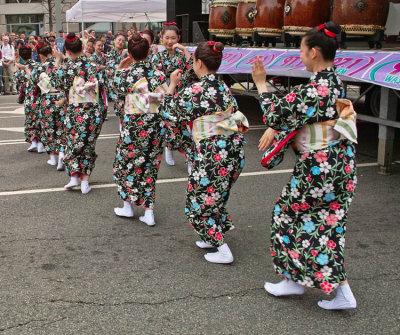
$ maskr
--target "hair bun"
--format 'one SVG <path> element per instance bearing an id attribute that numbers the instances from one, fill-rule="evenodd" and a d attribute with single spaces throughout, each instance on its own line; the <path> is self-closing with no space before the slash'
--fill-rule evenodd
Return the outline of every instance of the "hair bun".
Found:
<path id="1" fill-rule="evenodd" d="M 219 51 L 220 52 L 222 52 L 224 49 L 224 44 L 220 42 L 217 42 L 215 45 L 215 49 Z"/>

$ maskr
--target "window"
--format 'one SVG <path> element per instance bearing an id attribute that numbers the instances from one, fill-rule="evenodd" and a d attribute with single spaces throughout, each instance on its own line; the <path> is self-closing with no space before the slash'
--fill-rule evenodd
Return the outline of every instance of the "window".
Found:
<path id="1" fill-rule="evenodd" d="M 42 0 L 6 0 L 6 3 L 38 3 L 42 2 Z"/>
<path id="2" fill-rule="evenodd" d="M 33 34 L 37 35 L 42 34 L 43 30 L 43 19 L 44 21 L 43 15 L 34 14 L 32 15 L 6 15 L 6 19 L 7 31 L 10 32 L 20 33 L 24 32 L 27 35 Z"/>

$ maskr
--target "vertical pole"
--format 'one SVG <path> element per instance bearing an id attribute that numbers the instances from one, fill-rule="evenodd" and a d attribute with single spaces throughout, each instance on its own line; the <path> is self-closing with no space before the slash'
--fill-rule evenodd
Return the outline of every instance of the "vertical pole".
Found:
<path id="1" fill-rule="evenodd" d="M 58 32 L 59 30 L 63 29 L 62 18 L 61 4 L 61 0 L 55 0 L 55 7 L 56 25 L 56 31 Z"/>
<path id="2" fill-rule="evenodd" d="M 381 125 L 379 127 L 379 132 L 378 136 L 379 140 L 378 149 L 378 164 L 380 167 L 380 174 L 390 174 L 392 166 L 393 158 L 393 152 L 395 132 L 395 128 L 390 127 Z M 385 87 L 381 87 L 380 108 L 380 112 L 379 117 L 383 119 L 392 120 L 396 120 L 397 106 L 397 96 L 393 93 L 391 89 Z"/>

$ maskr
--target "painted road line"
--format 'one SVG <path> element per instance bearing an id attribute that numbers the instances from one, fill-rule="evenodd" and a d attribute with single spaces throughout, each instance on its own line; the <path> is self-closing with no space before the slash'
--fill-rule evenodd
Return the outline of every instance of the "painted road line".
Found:
<path id="1" fill-rule="evenodd" d="M 23 133 L 25 129 L 24 127 L 9 127 L 7 128 L 0 128 L 0 131 L 4 131 L 17 132 L 21 132 Z"/>
<path id="2" fill-rule="evenodd" d="M 18 116 L 14 116 L 0 117 L 0 119 L 4 119 L 17 118 L 25 118 L 25 116 L 24 115 L 20 115 Z"/>
<path id="3" fill-rule="evenodd" d="M 26 144 L 25 140 L 21 139 L 17 140 L 2 140 L 0 141 L 0 145 L 9 145 L 22 144 Z M 119 136 L 119 134 L 103 134 L 105 135 L 100 135 L 98 139 L 117 139 Z M 253 126 L 255 127 L 250 127 L 249 131 L 250 130 L 263 130 L 267 128 L 266 126 Z M 16 129 L 14 130 L 9 130 L 12 131 L 19 131 L 18 128 L 8 128 L 11 129 Z M 0 130 L 7 131 L 7 128 L 0 128 Z M 21 132 L 23 132 L 22 129 Z"/>
<path id="4" fill-rule="evenodd" d="M 0 196 L 13 196 L 18 195 L 37 194 L 41 193 L 62 192 L 69 192 L 64 188 L 48 188 L 46 189 L 36 189 L 28 190 L 10 191 L 0 192 Z M 262 171 L 242 173 L 239 178 L 257 176 L 265 175 L 286 174 L 291 173 L 294 169 L 286 169 L 284 170 Z M 172 183 L 187 182 L 187 177 L 185 178 L 161 179 L 157 180 L 157 184 L 165 184 Z M 91 189 L 99 189 L 116 187 L 116 184 L 102 184 L 98 185 L 91 185 Z M 360 168 L 365 167 L 374 167 L 379 165 L 376 163 L 361 163 L 356 166 Z M 76 189 L 80 189 L 77 186 Z"/>

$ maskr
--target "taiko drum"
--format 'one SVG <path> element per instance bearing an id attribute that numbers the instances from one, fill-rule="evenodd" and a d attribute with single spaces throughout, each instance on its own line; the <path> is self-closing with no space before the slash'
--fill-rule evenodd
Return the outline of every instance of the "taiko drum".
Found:
<path id="1" fill-rule="evenodd" d="M 280 36 L 283 32 L 282 28 L 284 23 L 284 8 L 285 0 L 257 0 L 256 6 L 257 8 L 257 15 L 255 21 L 254 27 L 256 32 L 261 36 Z"/>
<path id="2" fill-rule="evenodd" d="M 335 21 L 341 25 L 342 30 L 348 34 L 357 35 L 373 35 L 379 30 L 384 30 L 388 14 L 389 2 L 386 0 L 334 0 L 333 3 L 332 20 Z"/>
<path id="3" fill-rule="evenodd" d="M 255 20 L 257 13 L 256 4 L 257 0 L 239 0 L 236 15 L 236 33 L 240 36 L 251 36 L 254 30 L 254 26 Z"/>
<path id="4" fill-rule="evenodd" d="M 292 35 L 303 35 L 314 27 L 328 21 L 330 16 L 331 0 L 286 0 L 284 11 L 284 31 Z"/>
<path id="5" fill-rule="evenodd" d="M 209 27 L 209 32 L 217 37 L 226 38 L 233 37 L 235 33 L 236 21 L 236 13 L 238 4 L 238 0 L 226 1 L 228 0 L 214 0 L 210 6 Z"/>

